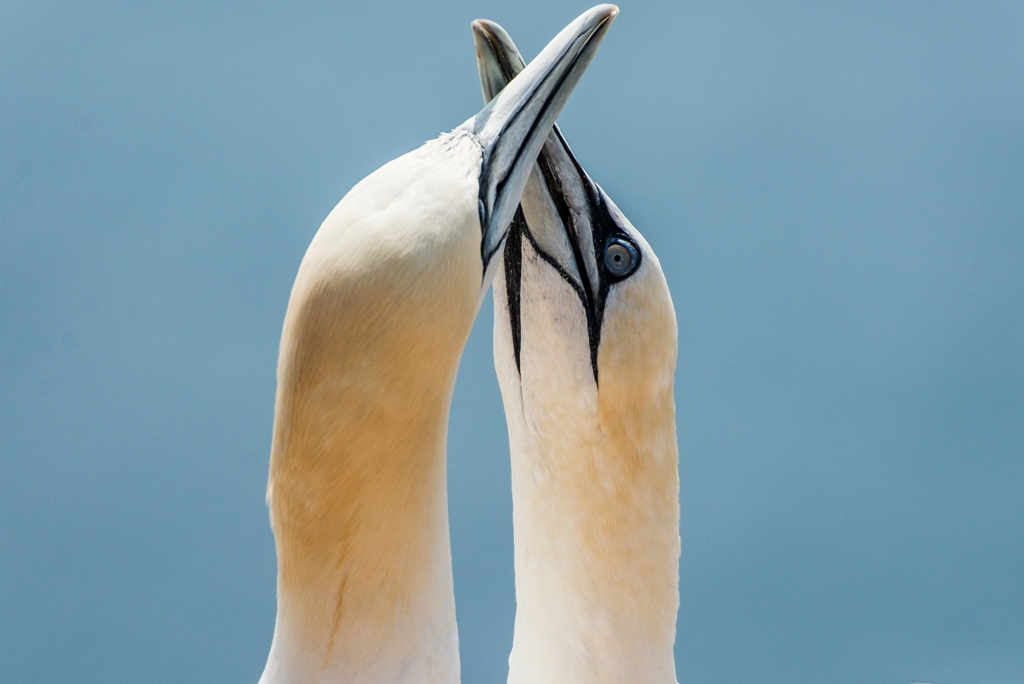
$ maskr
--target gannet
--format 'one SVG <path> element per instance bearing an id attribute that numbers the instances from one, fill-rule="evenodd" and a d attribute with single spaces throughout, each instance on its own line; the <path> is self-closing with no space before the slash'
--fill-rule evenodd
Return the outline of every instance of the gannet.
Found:
<path id="1" fill-rule="evenodd" d="M 282 334 L 267 498 L 278 558 L 277 621 L 261 684 L 414 682 L 420 684 L 459 682 L 459 663 L 448 522 L 445 461 L 448 416 L 458 362 L 526 179 L 555 119 L 618 11 L 613 5 L 600 5 L 581 15 L 553 39 L 537 59 L 494 100 L 458 128 L 381 167 L 353 187 L 324 220 L 301 262 L 287 307 Z"/>
<path id="2" fill-rule="evenodd" d="M 678 598 L 679 523 L 677 450 L 673 388 L 678 333 L 672 301 L 660 263 L 647 242 L 577 162 L 557 127 L 551 132 L 524 191 L 494 284 L 494 358 L 508 425 L 512 469 L 516 614 L 509 684 L 675 684 L 674 641 Z M 495 96 L 524 65 L 508 34 L 494 22 L 478 21 L 472 24 L 485 100 Z"/>

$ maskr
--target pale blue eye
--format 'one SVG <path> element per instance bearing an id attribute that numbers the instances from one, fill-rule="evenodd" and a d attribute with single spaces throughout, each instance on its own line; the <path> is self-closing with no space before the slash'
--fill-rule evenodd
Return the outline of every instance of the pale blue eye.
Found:
<path id="1" fill-rule="evenodd" d="M 628 275 L 636 268 L 638 261 L 638 255 L 636 247 L 630 242 L 618 237 L 612 237 L 606 242 L 603 261 L 606 267 L 611 274 L 617 277 L 622 277 Z"/>

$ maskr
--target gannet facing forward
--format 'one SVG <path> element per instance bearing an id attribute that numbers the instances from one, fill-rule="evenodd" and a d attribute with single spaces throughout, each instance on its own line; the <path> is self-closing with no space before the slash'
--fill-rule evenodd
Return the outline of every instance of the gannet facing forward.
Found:
<path id="1" fill-rule="evenodd" d="M 563 30 L 504 93 L 462 126 L 381 167 L 350 190 L 322 224 L 304 256 L 289 301 L 281 340 L 274 427 L 267 496 L 278 559 L 278 612 L 262 684 L 416 682 L 458 683 L 459 664 L 447 512 L 445 458 L 448 414 L 458 364 L 494 260 L 533 163 L 564 102 L 585 69 L 618 8 L 604 4 L 585 13 Z"/>
<path id="2" fill-rule="evenodd" d="M 507 240 L 503 264 L 495 279 L 494 358 L 508 423 L 512 471 L 517 612 L 509 684 L 676 684 L 673 646 L 678 595 L 679 522 L 677 449 L 673 389 L 677 333 L 675 315 L 665 277 L 650 246 L 576 161 L 556 126 L 538 159 Z M 493 22 L 479 21 L 473 25 L 484 99 L 492 98 L 524 65 L 508 34 Z"/>

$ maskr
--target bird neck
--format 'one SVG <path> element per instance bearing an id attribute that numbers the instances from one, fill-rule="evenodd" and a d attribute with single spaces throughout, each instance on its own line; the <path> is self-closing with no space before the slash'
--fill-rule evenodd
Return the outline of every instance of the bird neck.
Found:
<path id="1" fill-rule="evenodd" d="M 285 389 L 279 393 L 268 497 L 278 556 L 278 611 L 273 642 L 263 682 L 376 682 L 380 681 L 459 682 L 459 664 L 447 508 L 445 460 L 447 419 L 452 378 L 442 378 L 433 389 L 406 378 L 402 387 L 375 387 L 379 397 L 358 396 L 352 389 L 366 380 L 349 376 L 335 382 L 304 382 L 285 370 Z M 385 405 L 375 403 L 382 396 L 392 397 Z"/>
<path id="2" fill-rule="evenodd" d="M 459 360 L 480 302 L 480 232 L 475 188 L 480 159 L 478 145 L 451 149 L 450 135 L 389 163 L 354 187 L 324 221 L 305 255 L 291 293 L 282 334 L 267 498 L 278 558 L 278 613 L 271 650 L 261 684 L 412 682 L 419 684 L 456 684 L 460 678 L 447 507 L 446 452 L 448 416 Z M 447 153 L 446 164 L 434 164 L 439 153 Z"/>
<path id="3" fill-rule="evenodd" d="M 509 684 L 676 683 L 673 644 L 678 600 L 679 521 L 677 448 L 671 384 L 652 393 L 625 401 L 611 393 L 555 378 L 550 382 L 573 388 L 571 392 L 552 390 L 546 397 L 561 396 L 562 401 L 546 401 L 544 393 L 523 392 L 523 385 L 536 389 L 540 382 L 524 362 L 522 386 L 496 329 L 496 359 L 500 354 L 509 368 L 499 368 L 509 427 L 512 473 L 517 608 Z M 523 402 L 530 411 L 524 418 Z"/>
<path id="4" fill-rule="evenodd" d="M 282 342 L 268 496 L 278 558 L 278 612 L 271 652 L 261 684 L 319 682 L 395 682 L 456 683 L 460 678 L 447 507 L 446 474 L 447 421 L 458 362 L 472 319 L 472 308 L 461 325 L 431 326 L 415 314 L 365 326 L 353 325 L 352 320 L 373 320 L 372 312 L 357 312 L 358 301 L 345 301 L 354 288 L 320 287 L 309 288 L 305 301 L 290 304 Z M 421 316 L 444 318 L 426 302 L 422 303 Z"/>

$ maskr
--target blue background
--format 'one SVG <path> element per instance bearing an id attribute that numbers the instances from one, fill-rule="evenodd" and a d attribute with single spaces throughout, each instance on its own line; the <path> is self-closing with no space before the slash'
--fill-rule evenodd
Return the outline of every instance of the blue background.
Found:
<path id="1" fill-rule="evenodd" d="M 1024 677 L 1024 3 L 627 3 L 559 121 L 582 162 L 652 243 L 669 278 L 681 326 L 677 393 L 682 484 L 682 594 L 677 651 L 680 682 L 1021 683 Z M 51 2 L 6 0 L 0 5 L 0 673 L 4 682 L 256 682 L 273 629 L 275 562 L 264 497 L 280 326 L 294 272 L 317 225 L 349 187 L 379 165 L 466 119 L 481 106 L 469 22 L 483 16 L 502 22 L 528 58 L 587 5 L 545 2 L 406 3 Z M 491 305 L 486 302 L 465 353 L 452 412 L 449 467 L 454 558 L 464 682 L 501 683 L 506 676 L 514 607 L 507 441 L 490 351 Z"/>

